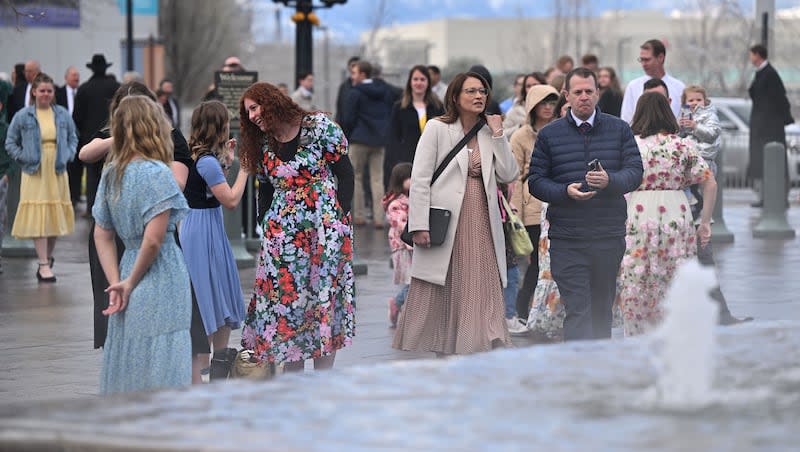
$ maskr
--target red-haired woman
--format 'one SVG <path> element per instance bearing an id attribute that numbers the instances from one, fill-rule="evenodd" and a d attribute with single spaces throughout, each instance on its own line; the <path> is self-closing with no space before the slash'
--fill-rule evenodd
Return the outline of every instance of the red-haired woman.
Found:
<path id="1" fill-rule="evenodd" d="M 248 308 L 242 338 L 243 347 L 254 350 L 258 360 L 284 365 L 285 371 L 303 371 L 305 359 L 314 359 L 314 369 L 327 369 L 333 367 L 336 351 L 350 344 L 355 331 L 354 278 L 352 268 L 352 232 L 350 214 L 354 184 L 353 168 L 347 156 L 348 143 L 340 127 L 323 113 L 305 111 L 273 85 L 266 83 L 255 83 L 243 95 L 240 102 L 242 167 L 258 176 L 261 183 L 259 204 L 265 212 L 261 224 L 264 234 L 258 260 L 254 290 Z"/>

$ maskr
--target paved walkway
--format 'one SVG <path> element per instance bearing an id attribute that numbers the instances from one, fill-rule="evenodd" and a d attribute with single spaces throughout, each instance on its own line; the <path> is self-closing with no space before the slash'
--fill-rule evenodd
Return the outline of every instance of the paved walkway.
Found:
<path id="1" fill-rule="evenodd" d="M 35 278 L 36 260 L 27 258 L 3 259 L 4 273 L 0 277 L 0 404 L 57 399 L 73 399 L 96 395 L 103 352 L 92 349 L 92 305 L 86 241 L 88 234 L 88 221 L 78 219 L 75 234 L 57 242 L 55 270 L 58 277 L 57 284 L 38 284 Z M 800 265 L 800 238 L 789 240 L 769 240 L 753 239 L 750 230 L 758 219 L 759 211 L 748 206 L 753 197 L 749 191 L 733 191 L 726 194 L 725 217 L 729 228 L 735 235 L 735 243 L 717 248 L 720 278 L 732 311 L 739 316 L 752 316 L 759 320 L 800 320 L 797 298 L 800 291 L 798 272 Z M 368 264 L 369 274 L 357 278 L 357 336 L 352 346 L 341 351 L 337 357 L 336 367 L 401 359 L 415 359 L 432 355 L 400 352 L 390 347 L 393 330 L 387 327 L 386 302 L 396 292 L 391 281 L 385 232 L 365 228 L 357 230 L 356 245 L 358 257 Z M 242 288 L 248 296 L 254 276 L 254 269 L 241 270 Z M 794 203 L 789 211 L 789 223 L 800 229 L 800 207 Z M 517 346 L 526 346 L 529 341 L 516 339 Z M 230 343 L 237 344 L 237 336 Z"/>

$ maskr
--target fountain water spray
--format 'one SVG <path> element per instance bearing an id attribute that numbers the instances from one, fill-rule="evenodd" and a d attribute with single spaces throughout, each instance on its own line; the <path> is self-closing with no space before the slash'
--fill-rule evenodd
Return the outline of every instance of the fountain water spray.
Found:
<path id="1" fill-rule="evenodd" d="M 684 410 L 701 408 L 711 402 L 714 371 L 715 332 L 719 311 L 718 305 L 708 295 L 716 283 L 716 277 L 712 269 L 700 265 L 694 258 L 678 268 L 664 302 L 665 318 L 653 335 L 657 348 L 653 359 L 658 373 L 653 402 L 663 408 Z"/>

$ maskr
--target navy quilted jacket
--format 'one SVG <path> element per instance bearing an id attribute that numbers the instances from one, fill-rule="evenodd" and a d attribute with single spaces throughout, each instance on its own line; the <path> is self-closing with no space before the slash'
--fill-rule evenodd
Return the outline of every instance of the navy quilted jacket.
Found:
<path id="1" fill-rule="evenodd" d="M 547 217 L 550 222 L 549 237 L 558 239 L 591 240 L 624 237 L 626 233 L 627 205 L 623 195 L 638 188 L 642 181 L 643 166 L 638 148 L 629 125 L 620 119 L 597 111 L 593 128 L 585 135 L 581 134 L 570 113 L 545 127 L 540 131 L 534 147 L 528 178 L 529 190 L 536 198 L 549 203 Z M 609 185 L 588 201 L 576 201 L 567 196 L 567 186 L 572 183 L 584 181 L 587 163 L 596 157 L 609 175 Z"/>

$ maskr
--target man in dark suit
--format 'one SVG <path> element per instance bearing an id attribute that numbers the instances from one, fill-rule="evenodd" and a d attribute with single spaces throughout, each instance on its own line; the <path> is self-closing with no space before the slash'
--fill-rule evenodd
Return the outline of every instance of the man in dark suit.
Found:
<path id="1" fill-rule="evenodd" d="M 794 122 L 783 82 L 778 73 L 767 60 L 767 48 L 759 43 L 750 48 L 750 61 L 756 68 L 756 73 L 753 81 L 749 89 L 749 94 L 752 100 L 752 107 L 750 121 L 750 139 L 748 176 L 759 183 L 763 180 L 764 146 L 770 142 L 778 142 L 786 145 L 785 126 Z M 763 190 L 760 190 L 761 199 L 757 202 L 752 204 L 753 207 L 763 207 Z M 787 195 L 789 187 L 788 165 L 787 163 L 786 182 Z"/>
<path id="2" fill-rule="evenodd" d="M 80 80 L 80 75 L 78 69 L 71 65 L 66 71 L 64 76 L 65 82 L 63 86 L 56 88 L 55 93 L 56 103 L 67 109 L 71 115 L 73 115 L 75 99 Z M 81 182 L 84 166 L 77 156 L 73 160 L 67 164 L 67 168 L 71 201 L 74 207 L 80 201 L 81 191 Z"/>
<path id="3" fill-rule="evenodd" d="M 78 149 L 79 149 L 93 139 L 96 134 L 108 122 L 110 100 L 120 85 L 112 75 L 107 75 L 106 70 L 112 63 L 107 63 L 103 54 L 95 54 L 86 66 L 94 71 L 92 77 L 80 86 L 77 93 L 74 107 L 73 118 L 79 134 Z M 87 176 L 86 185 L 86 217 L 90 216 L 101 175 L 103 161 L 86 165 Z"/>
<path id="4" fill-rule="evenodd" d="M 24 68 L 24 80 L 17 79 L 16 84 L 8 101 L 9 104 L 8 109 L 7 119 L 9 124 L 16 112 L 32 104 L 30 94 L 31 84 L 34 79 L 41 71 L 39 62 L 35 60 L 30 60 L 25 63 Z"/>
<path id="5" fill-rule="evenodd" d="M 171 79 L 163 79 L 159 85 L 159 90 L 166 96 L 166 100 L 162 105 L 174 129 L 180 129 L 180 109 L 176 99 L 173 97 L 174 89 L 174 85 Z"/>

